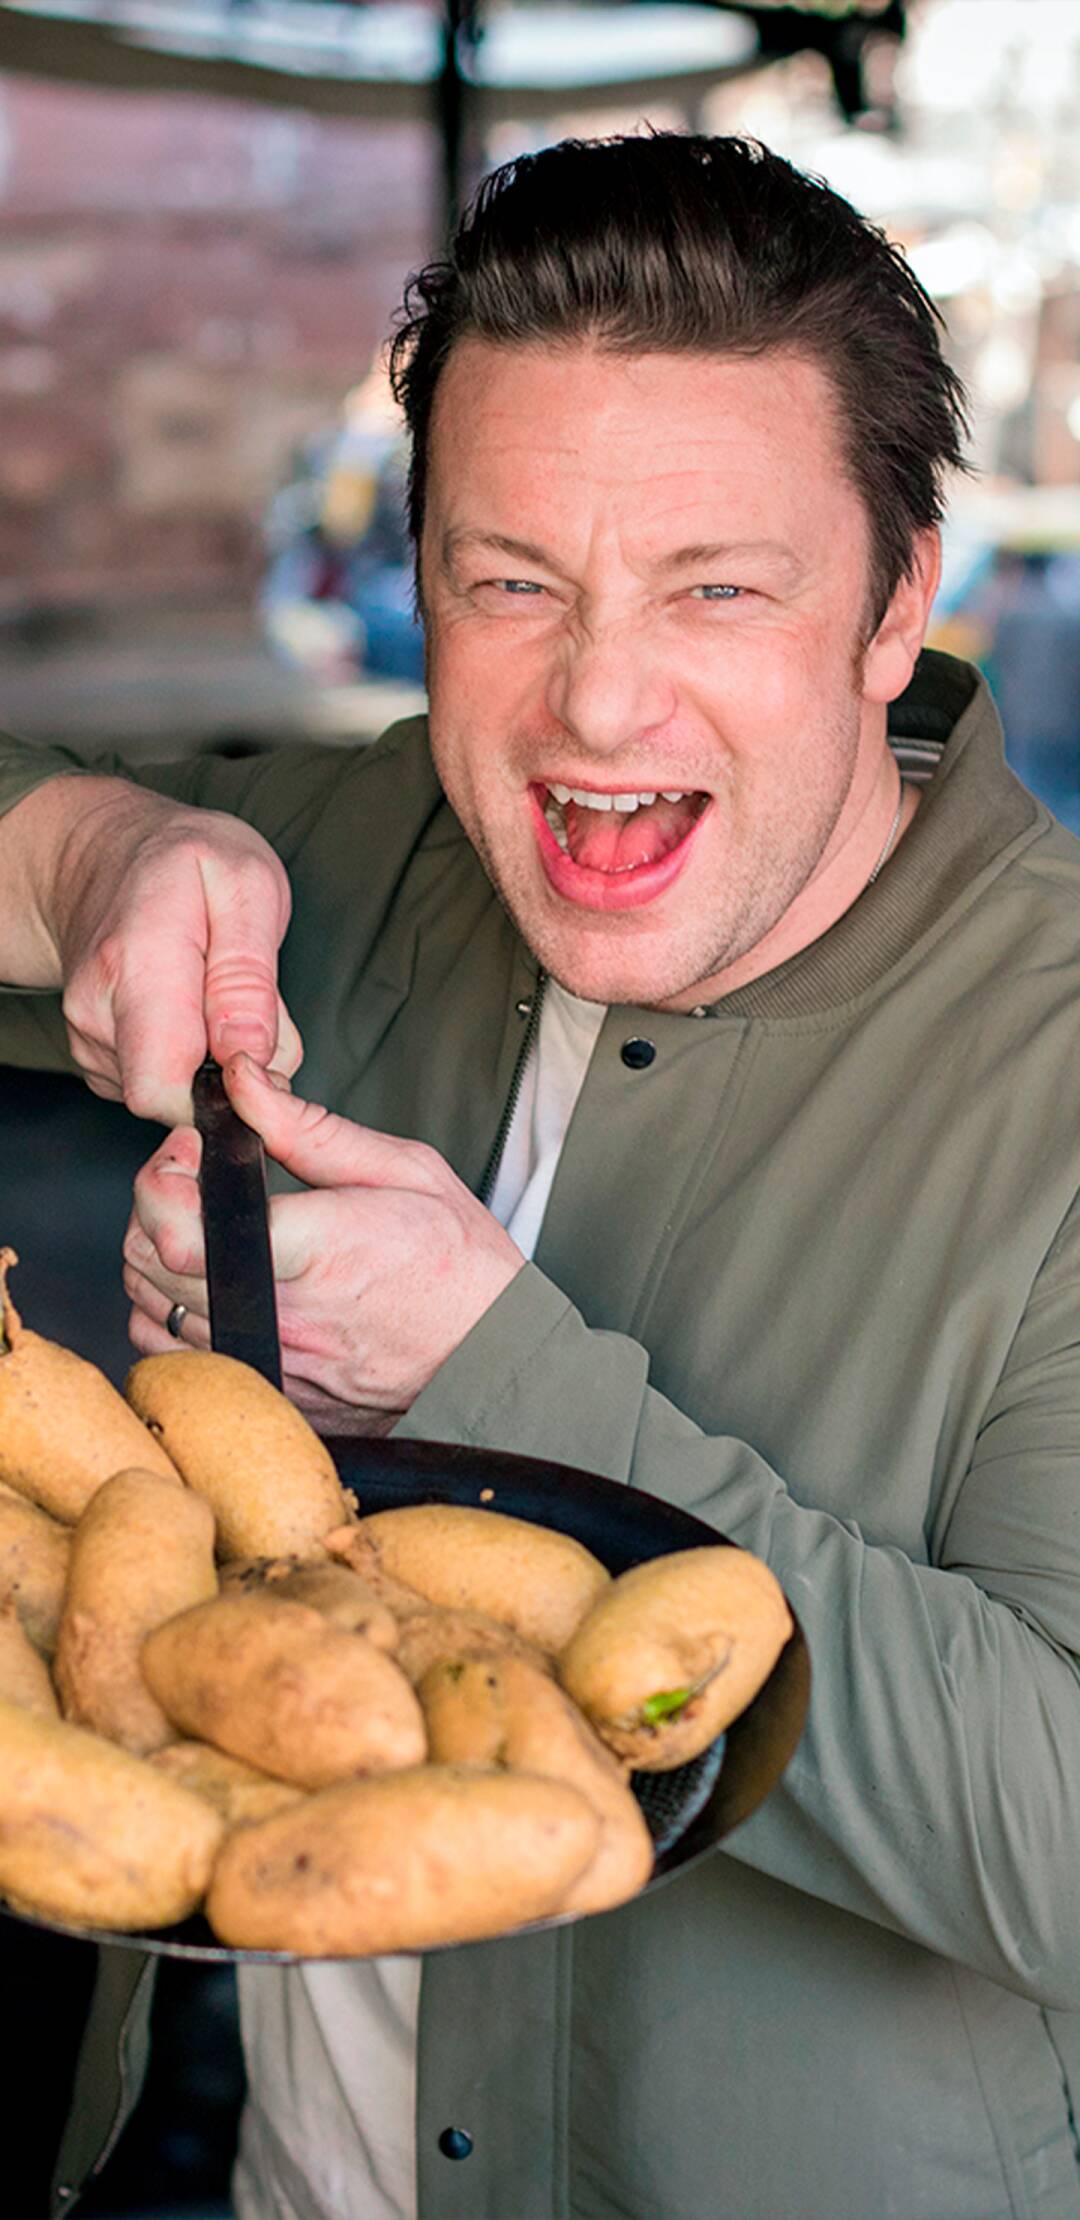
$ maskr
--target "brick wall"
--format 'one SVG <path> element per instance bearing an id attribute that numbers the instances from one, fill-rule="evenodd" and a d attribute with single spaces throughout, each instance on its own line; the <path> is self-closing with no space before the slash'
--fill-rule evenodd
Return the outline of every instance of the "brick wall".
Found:
<path id="1" fill-rule="evenodd" d="M 420 127 L 331 121 L 231 102 L 101 92 L 0 76 L 0 610 L 39 603 L 246 591 L 258 567 L 260 514 L 299 445 L 331 420 L 340 397 L 368 368 L 400 294 L 403 275 L 430 252 L 436 191 L 434 139 Z"/>

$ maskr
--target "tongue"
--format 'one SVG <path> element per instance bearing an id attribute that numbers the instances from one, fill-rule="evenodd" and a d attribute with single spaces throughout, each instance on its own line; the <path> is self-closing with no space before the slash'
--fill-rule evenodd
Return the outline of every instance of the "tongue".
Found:
<path id="1" fill-rule="evenodd" d="M 565 805 L 565 821 L 569 853 L 576 864 L 588 869 L 612 873 L 656 862 L 683 841 L 696 821 L 699 809 L 691 796 L 673 804 L 660 799 L 631 813 L 600 811 L 571 802 Z"/>

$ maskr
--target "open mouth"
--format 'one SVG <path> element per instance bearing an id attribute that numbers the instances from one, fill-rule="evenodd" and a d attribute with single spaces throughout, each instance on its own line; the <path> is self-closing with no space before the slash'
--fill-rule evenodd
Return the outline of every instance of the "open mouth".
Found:
<path id="1" fill-rule="evenodd" d="M 550 885 L 561 898 L 583 908 L 608 912 L 630 910 L 652 901 L 674 882 L 690 858 L 696 836 L 709 811 L 712 797 L 703 792 L 686 790 L 602 792 L 536 782 L 527 789 L 542 867 Z"/>
<path id="2" fill-rule="evenodd" d="M 547 825 L 562 852 L 583 870 L 613 875 L 636 871 L 664 861 L 688 839 L 708 805 L 709 797 L 702 792 L 685 790 L 598 792 L 555 784 L 535 789 Z"/>

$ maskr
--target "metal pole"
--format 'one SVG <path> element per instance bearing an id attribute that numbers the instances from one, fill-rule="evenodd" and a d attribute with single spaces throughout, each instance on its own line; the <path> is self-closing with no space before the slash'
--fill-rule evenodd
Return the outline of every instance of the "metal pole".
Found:
<path id="1" fill-rule="evenodd" d="M 435 109 L 440 138 L 440 196 L 436 214 L 436 231 L 440 241 L 448 240 L 456 225 L 461 208 L 466 95 L 466 89 L 461 70 L 460 38 L 467 17 L 471 15 L 469 0 L 444 0 L 441 65 L 435 83 Z"/>

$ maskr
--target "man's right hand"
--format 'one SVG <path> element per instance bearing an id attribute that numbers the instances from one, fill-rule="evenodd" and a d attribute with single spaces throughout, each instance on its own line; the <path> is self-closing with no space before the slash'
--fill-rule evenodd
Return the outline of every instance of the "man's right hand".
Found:
<path id="1" fill-rule="evenodd" d="M 66 825 L 48 874 L 36 873 L 42 920 L 56 947 L 63 988 L 63 1008 L 74 1059 L 95 1094 L 124 1101 L 133 1113 L 172 1125 L 192 1121 L 191 1076 L 208 1052 L 223 1062 L 242 1048 L 260 1065 L 291 1078 L 302 1058 L 302 1043 L 277 990 L 277 956 L 290 916 L 290 886 L 282 863 L 259 833 L 232 816 L 177 804 L 117 780 L 65 780 Z"/>

